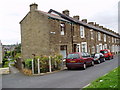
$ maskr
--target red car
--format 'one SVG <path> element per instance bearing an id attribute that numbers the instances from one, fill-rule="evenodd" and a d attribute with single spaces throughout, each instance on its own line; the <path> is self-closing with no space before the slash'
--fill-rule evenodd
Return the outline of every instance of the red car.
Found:
<path id="1" fill-rule="evenodd" d="M 74 68 L 81 68 L 81 67 L 85 70 L 88 65 L 94 66 L 94 60 L 88 53 L 84 53 L 80 52 L 82 53 L 78 52 L 74 52 L 76 53 L 71 53 L 67 55 L 66 62 L 66 68 L 67 66 L 68 70 Z"/>
<path id="2" fill-rule="evenodd" d="M 104 50 L 100 50 L 100 54 L 101 53 L 104 55 L 105 59 L 109 59 L 107 60 L 113 59 L 113 54 L 109 51 L 111 50 L 105 49 Z"/>

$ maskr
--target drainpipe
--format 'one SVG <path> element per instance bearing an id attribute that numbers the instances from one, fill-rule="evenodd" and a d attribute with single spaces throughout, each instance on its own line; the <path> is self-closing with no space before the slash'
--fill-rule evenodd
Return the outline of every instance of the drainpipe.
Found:
<path id="1" fill-rule="evenodd" d="M 71 38 L 72 48 L 72 52 L 74 52 L 74 48 L 73 39 L 73 25 L 71 21 Z"/>

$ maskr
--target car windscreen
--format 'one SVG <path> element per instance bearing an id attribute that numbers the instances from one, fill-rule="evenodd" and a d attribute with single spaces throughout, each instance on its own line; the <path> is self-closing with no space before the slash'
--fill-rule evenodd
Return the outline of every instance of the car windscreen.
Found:
<path id="1" fill-rule="evenodd" d="M 79 58 L 79 55 L 77 54 L 68 54 L 67 59 L 75 59 Z"/>
<path id="2" fill-rule="evenodd" d="M 101 56 L 99 54 L 95 54 L 95 57 L 93 58 L 99 58 Z"/>
<path id="3" fill-rule="evenodd" d="M 103 54 L 108 53 L 107 51 L 101 51 L 99 52 Z"/>

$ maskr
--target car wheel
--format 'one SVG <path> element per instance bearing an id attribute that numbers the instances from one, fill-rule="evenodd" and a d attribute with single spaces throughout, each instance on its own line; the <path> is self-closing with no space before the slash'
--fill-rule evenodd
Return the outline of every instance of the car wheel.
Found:
<path id="1" fill-rule="evenodd" d="M 100 60 L 98 60 L 98 64 L 100 64 Z"/>
<path id="2" fill-rule="evenodd" d="M 92 61 L 91 64 L 91 66 L 94 66 L 94 61 Z"/>
<path id="3" fill-rule="evenodd" d="M 86 68 L 86 64 L 84 62 L 83 66 L 83 70 L 87 69 Z"/>
<path id="4" fill-rule="evenodd" d="M 69 67 L 66 68 L 69 70 L 71 70 L 71 68 Z"/>
<path id="5" fill-rule="evenodd" d="M 109 55 L 108 60 L 111 60 L 111 57 Z"/>
<path id="6" fill-rule="evenodd" d="M 112 59 L 115 59 L 113 57 L 112 55 Z"/>
<path id="7" fill-rule="evenodd" d="M 103 62 L 105 62 L 105 58 L 104 57 Z"/>

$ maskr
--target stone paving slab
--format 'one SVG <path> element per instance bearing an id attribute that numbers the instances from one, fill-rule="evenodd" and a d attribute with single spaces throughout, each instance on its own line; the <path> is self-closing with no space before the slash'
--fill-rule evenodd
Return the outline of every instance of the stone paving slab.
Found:
<path id="1" fill-rule="evenodd" d="M 8 67 L 4 68 L 0 68 L 0 74 L 9 74 L 10 72 L 10 68 Z"/>

